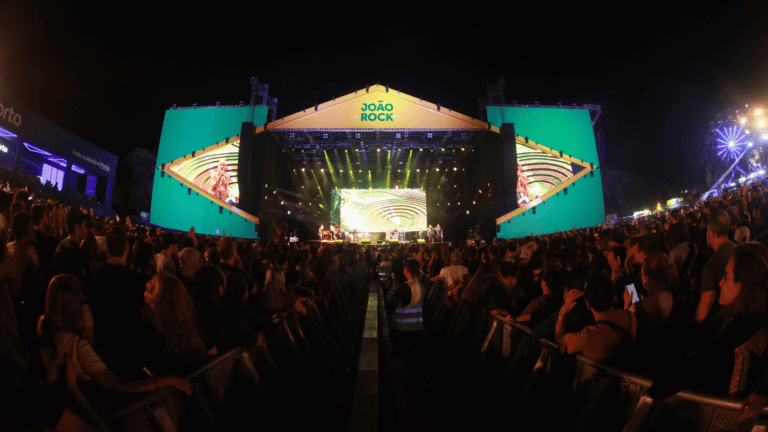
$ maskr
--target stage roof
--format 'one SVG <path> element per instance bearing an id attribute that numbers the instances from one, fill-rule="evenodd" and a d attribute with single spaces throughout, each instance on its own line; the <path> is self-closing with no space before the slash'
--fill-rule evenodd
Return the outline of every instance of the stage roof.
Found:
<path id="1" fill-rule="evenodd" d="M 268 130 L 366 130 L 377 129 L 400 130 L 494 130 L 498 133 L 498 128 L 493 127 L 489 123 L 461 114 L 450 109 L 400 92 L 377 84 L 304 110 L 300 112 L 256 128 L 255 134 Z"/>

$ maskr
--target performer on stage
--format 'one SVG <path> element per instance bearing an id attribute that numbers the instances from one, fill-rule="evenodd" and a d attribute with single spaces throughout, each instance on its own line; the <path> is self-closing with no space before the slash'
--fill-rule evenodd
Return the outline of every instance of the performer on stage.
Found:
<path id="1" fill-rule="evenodd" d="M 324 228 L 322 224 L 319 229 L 319 236 L 320 240 L 323 240 L 323 234 Z"/>
<path id="2" fill-rule="evenodd" d="M 430 242 L 434 241 L 434 230 L 432 226 L 430 225 L 429 224 L 427 232 L 427 236 Z"/>
<path id="3" fill-rule="evenodd" d="M 423 229 L 419 231 L 419 236 L 418 238 L 423 240 L 424 239 L 425 231 L 425 229 L 424 231 Z"/>
<path id="4" fill-rule="evenodd" d="M 226 159 L 223 159 L 219 161 L 216 169 L 211 173 L 211 181 L 209 189 L 209 192 L 213 194 L 215 198 L 219 199 L 226 202 L 230 198 L 229 183 L 231 182 L 231 178 L 227 171 Z"/>
<path id="5" fill-rule="evenodd" d="M 439 242 L 443 242 L 443 233 L 442 229 L 439 224 L 436 227 L 435 232 L 436 230 L 436 241 Z"/>

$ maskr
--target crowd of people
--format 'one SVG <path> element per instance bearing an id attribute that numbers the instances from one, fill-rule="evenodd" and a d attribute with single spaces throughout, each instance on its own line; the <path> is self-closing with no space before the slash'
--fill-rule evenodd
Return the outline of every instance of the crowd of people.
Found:
<path id="1" fill-rule="evenodd" d="M 30 194 L 24 189 L 12 193 L 0 192 L 0 276 L 3 282 L 0 298 L 0 350 L 4 364 L 0 375 L 4 394 L 18 396 L 0 406 L 0 428 L 43 426 L 52 430 L 106 430 L 101 414 L 91 401 L 108 399 L 115 408 L 167 385 L 189 393 L 191 384 L 182 378 L 205 364 L 212 356 L 240 347 L 251 350 L 276 331 L 273 317 L 289 311 L 304 315 L 318 302 L 328 302 L 334 278 L 363 257 L 361 252 L 350 247 L 312 247 L 296 244 L 288 245 L 195 235 L 194 228 L 184 234 L 131 225 L 130 220 L 92 216 L 87 209 L 65 207 L 55 202 L 30 200 Z"/>
<path id="2" fill-rule="evenodd" d="M 409 265 L 448 288 L 444 301 L 451 310 L 463 305 L 486 310 L 495 316 L 530 327 L 532 336 L 556 342 L 563 353 L 578 354 L 653 378 L 653 384 L 646 394 L 655 399 L 665 399 L 685 389 L 720 395 L 734 394 L 732 386 L 735 364 L 735 350 L 766 329 L 768 314 L 768 209 L 764 188 L 752 186 L 627 223 L 510 240 L 494 240 L 492 244 L 405 246 L 383 254 L 381 260 L 392 273 L 386 287 L 396 291 L 407 278 Z M 744 415 L 757 416 L 768 401 L 764 373 L 768 367 L 764 355 L 752 362 L 743 396 L 749 396 Z M 410 300 L 397 302 L 397 293 L 390 306 L 405 307 Z M 414 352 L 407 353 L 403 362 L 413 362 Z"/>
<path id="3" fill-rule="evenodd" d="M 363 260 L 374 275 L 379 275 L 402 334 L 416 335 L 395 346 L 396 354 L 412 365 L 419 355 L 423 322 L 424 283 L 429 279 L 446 286 L 445 307 L 469 306 L 529 327 L 532 336 L 556 341 L 561 351 L 611 363 L 655 378 L 647 394 L 660 400 L 685 389 L 725 395 L 731 393 L 735 349 L 766 328 L 768 279 L 768 206 L 763 188 L 745 189 L 622 225 L 609 225 L 542 236 L 451 245 L 439 244 L 377 246 L 284 244 L 199 236 L 193 231 L 178 233 L 131 225 L 130 220 L 93 216 L 87 209 L 66 207 L 56 202 L 31 199 L 27 190 L 0 191 L 0 345 L 3 389 L 18 396 L 0 408 L 0 425 L 44 426 L 52 430 L 107 430 L 90 401 L 107 391 L 117 405 L 167 385 L 188 392 L 191 385 L 182 378 L 217 354 L 240 346 L 251 350 L 276 330 L 271 317 L 290 310 L 301 315 L 330 297 L 335 276 Z M 745 395 L 750 393 L 748 414 L 755 416 L 768 400 L 762 374 L 768 366 L 762 359 L 753 363 Z"/>

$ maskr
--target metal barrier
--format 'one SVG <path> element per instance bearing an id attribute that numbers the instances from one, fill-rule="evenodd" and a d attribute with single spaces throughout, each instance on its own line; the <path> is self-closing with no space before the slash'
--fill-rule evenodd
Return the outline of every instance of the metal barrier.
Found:
<path id="1" fill-rule="evenodd" d="M 338 327 L 351 325 L 354 320 L 340 323 L 323 303 L 318 303 L 317 308 L 310 308 L 310 314 L 303 316 L 290 312 L 273 319 L 279 332 L 268 340 L 266 346 L 256 346 L 250 354 L 242 347 L 217 356 L 186 378 L 193 387 L 189 396 L 169 387 L 158 390 L 129 405 L 104 415 L 105 421 L 110 429 L 129 432 L 150 431 L 173 432 L 187 429 L 220 431 L 241 429 L 243 422 L 249 421 L 262 427 L 295 426 L 314 424 L 322 420 L 312 415 L 326 416 L 328 421 L 339 421 L 337 414 L 346 385 L 341 385 L 348 377 L 355 350 L 351 348 L 353 329 Z M 332 307 L 352 317 L 359 308 L 362 287 L 367 275 L 367 266 L 358 262 L 350 268 L 350 273 L 340 273 L 334 284 L 335 294 L 331 302 Z M 303 412 L 304 416 L 296 416 L 296 412 Z"/>
<path id="2" fill-rule="evenodd" d="M 570 388 L 578 403 L 569 414 L 558 408 L 557 425 L 575 431 L 600 429 L 633 431 L 669 429 L 682 427 L 698 431 L 735 431 L 766 430 L 763 424 L 738 424 L 736 419 L 744 398 L 732 396 L 719 396 L 689 391 L 683 391 L 663 401 L 653 401 L 643 393 L 651 386 L 652 380 L 644 376 L 623 370 L 607 363 L 588 359 L 580 354 L 573 356 L 561 354 L 558 345 L 550 341 L 530 337 L 530 329 L 519 324 L 512 324 L 497 316 L 492 322 L 479 353 L 464 379 L 468 382 L 476 381 L 478 372 L 482 372 L 490 355 L 506 360 L 506 370 L 496 386 L 492 396 L 487 400 L 489 413 L 501 410 L 508 415 L 503 424 L 527 425 L 546 429 L 539 416 L 542 404 L 547 410 L 554 406 L 552 396 Z M 609 410 L 612 422 L 605 422 Z M 452 334 L 446 334 L 445 341 L 453 338 Z M 762 416 L 768 415 L 767 407 Z"/>

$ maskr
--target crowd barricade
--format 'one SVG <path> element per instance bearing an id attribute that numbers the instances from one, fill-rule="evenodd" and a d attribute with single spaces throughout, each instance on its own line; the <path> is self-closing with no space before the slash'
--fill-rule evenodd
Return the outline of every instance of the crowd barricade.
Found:
<path id="1" fill-rule="evenodd" d="M 243 348 L 235 349 L 212 358 L 208 363 L 187 377 L 192 387 L 190 394 L 186 395 L 173 388 L 168 387 L 149 394 L 129 405 L 102 415 L 110 430 L 130 432 L 149 431 L 170 432 L 192 430 L 219 431 L 240 430 L 245 426 L 270 428 L 275 427 L 303 427 L 311 425 L 332 425 L 342 421 L 337 414 L 341 408 L 356 353 L 354 335 L 360 331 L 342 331 L 338 326 L 345 325 L 331 311 L 334 307 L 352 315 L 367 292 L 367 267 L 355 263 L 348 273 L 339 273 L 333 289 L 338 292 L 328 303 L 318 302 L 304 316 L 291 311 L 274 318 L 276 332 L 268 337 L 264 345 L 258 345 L 250 352 Z"/>
<path id="2" fill-rule="evenodd" d="M 595 430 L 624 430 L 628 432 L 659 430 L 729 431 L 766 431 L 763 419 L 756 424 L 740 424 L 736 420 L 744 399 L 736 396 L 718 396 L 686 390 L 662 401 L 654 401 L 643 393 L 653 384 L 651 379 L 622 369 L 607 363 L 561 353 L 558 345 L 550 341 L 531 337 L 529 328 L 519 324 L 506 322 L 502 317 L 490 318 L 484 340 L 475 354 L 466 358 L 462 367 L 455 369 L 456 375 L 447 375 L 457 392 L 473 395 L 472 404 L 487 414 L 488 423 L 494 425 L 514 425 L 523 429 L 532 428 L 580 431 Z M 736 368 L 732 385 L 736 391 L 743 390 L 750 353 L 760 355 L 768 338 L 768 332 L 761 332 L 735 352 L 737 365 L 741 361 L 742 366 Z M 467 308 L 458 307 L 455 320 L 444 335 L 438 355 L 432 365 L 433 381 L 439 370 L 445 369 L 446 349 L 456 338 L 455 324 L 466 320 Z M 475 340 L 469 338 L 464 346 L 474 350 Z M 482 325 L 481 320 L 467 324 Z M 768 415 L 767 407 L 762 416 Z"/>

